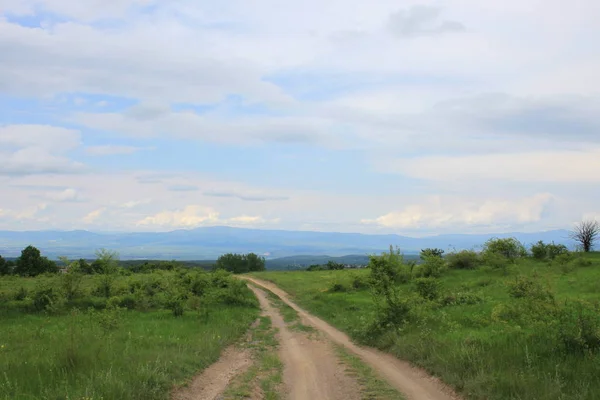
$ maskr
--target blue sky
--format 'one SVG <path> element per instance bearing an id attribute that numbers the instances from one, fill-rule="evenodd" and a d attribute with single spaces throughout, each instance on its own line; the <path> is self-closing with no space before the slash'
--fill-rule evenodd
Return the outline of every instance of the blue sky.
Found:
<path id="1" fill-rule="evenodd" d="M 566 228 L 583 218 L 600 218 L 600 57 L 598 52 L 600 5 L 595 0 L 581 0 L 576 7 L 566 7 L 564 1 L 507 1 L 497 5 L 470 0 L 424 1 L 307 0 L 300 2 L 253 1 L 118 0 L 107 3 L 69 0 L 0 0 L 0 179 L 5 194 L 0 197 L 0 229 L 168 230 L 212 225 L 418 235 L 449 233 L 527 231 Z"/>

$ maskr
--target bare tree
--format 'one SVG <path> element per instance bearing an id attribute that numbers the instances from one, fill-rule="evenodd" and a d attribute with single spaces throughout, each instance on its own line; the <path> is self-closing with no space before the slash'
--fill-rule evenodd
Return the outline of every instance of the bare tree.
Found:
<path id="1" fill-rule="evenodd" d="M 584 252 L 590 252 L 594 245 L 594 243 L 598 237 L 600 233 L 600 224 L 595 220 L 586 220 L 588 221 L 583 221 L 575 226 L 574 230 L 570 233 L 570 237 L 574 240 L 581 244 Z"/>

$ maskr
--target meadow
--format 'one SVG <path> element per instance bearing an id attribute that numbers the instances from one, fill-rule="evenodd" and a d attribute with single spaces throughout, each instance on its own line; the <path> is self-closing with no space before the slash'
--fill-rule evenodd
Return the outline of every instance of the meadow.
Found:
<path id="1" fill-rule="evenodd" d="M 349 334 L 358 342 L 377 347 L 424 368 L 455 388 L 467 399 L 597 399 L 600 390 L 600 254 L 565 254 L 538 261 L 524 254 L 510 258 L 491 253 L 482 256 L 468 251 L 445 258 L 428 256 L 421 267 L 408 262 L 392 251 L 371 259 L 371 268 L 360 270 L 272 272 L 252 273 L 257 278 L 272 281 L 292 296 L 298 304 Z"/>
<path id="2" fill-rule="evenodd" d="M 224 271 L 208 272 L 180 268 L 170 271 L 149 271 L 145 273 L 133 274 L 122 269 L 113 274 L 84 275 L 76 272 L 63 274 L 45 274 L 29 278 L 13 276 L 0 277 L 0 400 L 50 399 L 106 400 L 111 399 L 168 399 L 171 391 L 217 360 L 222 349 L 240 338 L 259 314 L 257 300 L 246 286 Z"/>

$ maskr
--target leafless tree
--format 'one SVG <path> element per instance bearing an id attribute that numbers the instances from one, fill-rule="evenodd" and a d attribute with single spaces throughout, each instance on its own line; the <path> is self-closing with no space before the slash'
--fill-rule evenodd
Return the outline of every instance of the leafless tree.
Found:
<path id="1" fill-rule="evenodd" d="M 587 220 L 577 224 L 574 229 L 570 234 L 571 238 L 581 244 L 584 252 L 590 252 L 592 249 L 597 238 L 600 233 L 600 224 L 595 220 Z"/>

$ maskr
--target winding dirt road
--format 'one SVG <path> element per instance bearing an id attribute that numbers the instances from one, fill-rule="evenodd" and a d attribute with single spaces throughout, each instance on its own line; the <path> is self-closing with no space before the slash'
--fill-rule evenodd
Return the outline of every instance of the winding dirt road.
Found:
<path id="1" fill-rule="evenodd" d="M 287 294 L 272 283 L 249 277 L 241 277 L 255 285 L 271 291 L 297 312 L 305 324 L 311 326 L 326 335 L 333 342 L 344 347 L 351 352 L 355 354 L 376 371 L 392 386 L 411 400 L 455 400 L 460 398 L 450 388 L 444 385 L 437 379 L 403 361 L 398 359 L 391 355 L 372 348 L 359 346 L 353 343 L 347 335 L 333 327 L 321 319 L 310 314 L 290 300 Z M 284 373 L 286 386 L 290 387 L 290 400 L 351 399 L 356 398 L 351 396 L 339 397 L 340 393 L 335 393 L 336 388 L 331 385 L 351 385 L 352 381 L 344 383 L 343 378 L 335 375 L 335 370 L 329 365 L 320 365 L 332 362 L 327 357 L 323 359 L 321 352 L 312 348 L 307 350 L 287 328 L 279 313 L 270 305 L 263 292 L 251 286 L 259 299 L 261 306 L 272 319 L 274 325 L 278 327 L 281 333 L 282 359 L 287 369 Z"/>

